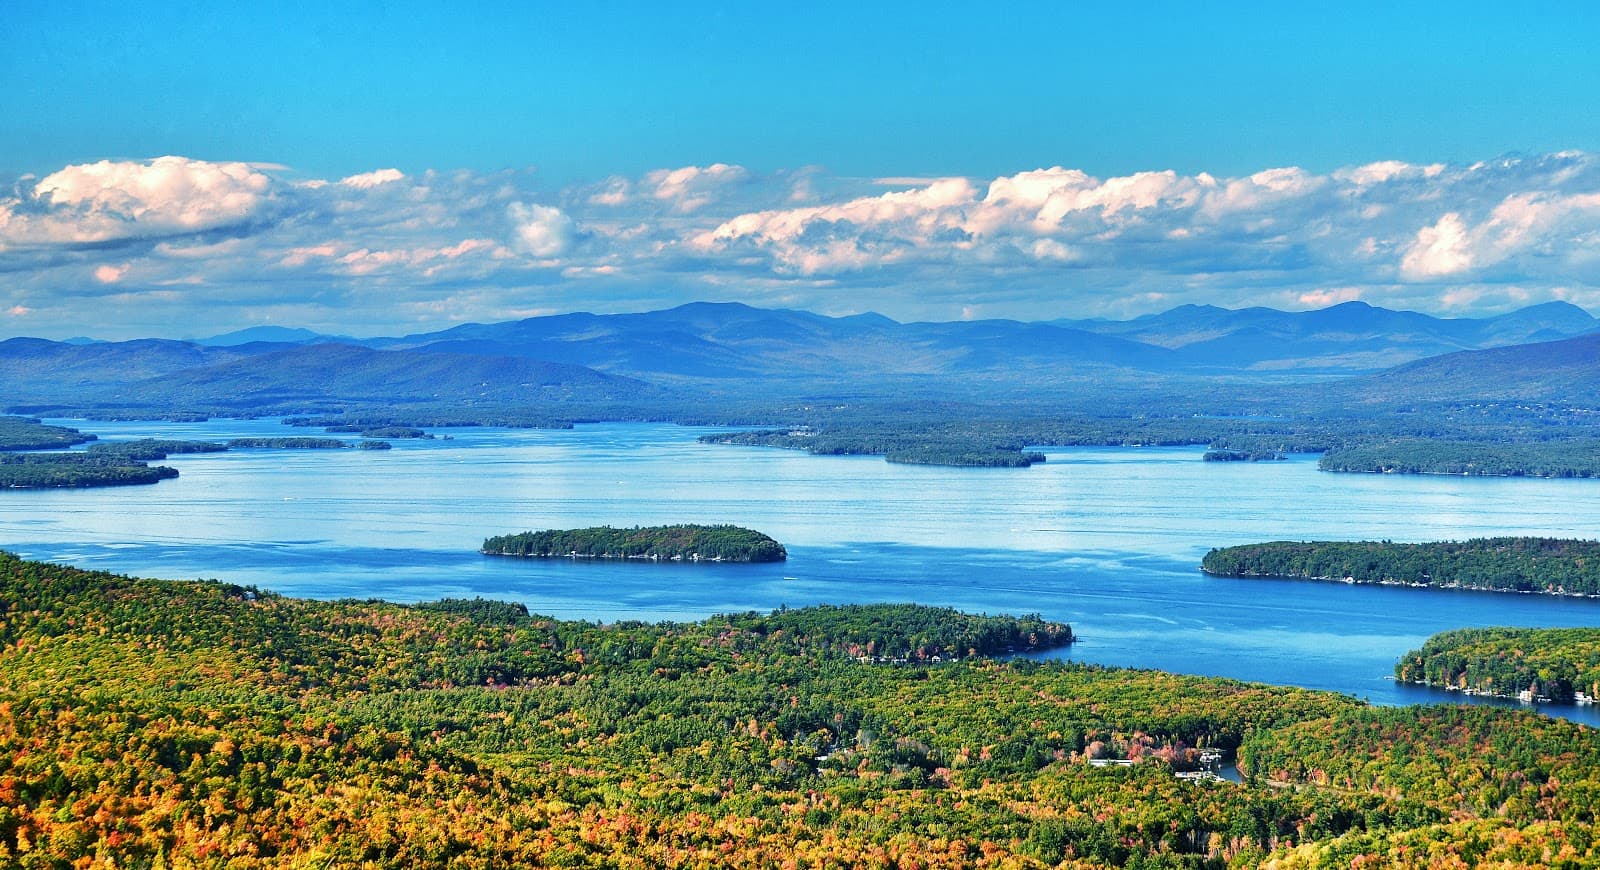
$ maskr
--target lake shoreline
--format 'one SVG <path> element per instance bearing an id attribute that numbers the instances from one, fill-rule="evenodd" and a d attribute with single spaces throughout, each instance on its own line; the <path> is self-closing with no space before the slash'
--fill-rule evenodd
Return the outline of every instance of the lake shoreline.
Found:
<path id="1" fill-rule="evenodd" d="M 1600 595 L 1595 594 L 1552 590 L 1539 590 L 1499 589 L 1494 587 L 1454 583 L 1450 584 L 1436 584 L 1387 580 L 1357 580 L 1349 577 L 1341 578 L 1325 576 L 1290 575 L 1247 572 L 1236 572 L 1232 573 L 1216 572 L 1200 567 L 1199 571 L 1209 577 L 1233 579 L 1258 579 L 1341 584 L 1351 586 L 1365 586 L 1506 594 L 1547 596 L 1556 598 L 1586 600 L 1600 600 Z"/>

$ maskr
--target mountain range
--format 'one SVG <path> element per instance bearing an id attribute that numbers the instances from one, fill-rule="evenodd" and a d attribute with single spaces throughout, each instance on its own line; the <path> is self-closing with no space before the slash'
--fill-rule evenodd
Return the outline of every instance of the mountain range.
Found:
<path id="1" fill-rule="evenodd" d="M 1013 395 L 1034 387 L 1149 383 L 1156 380 L 1223 377 L 1234 383 L 1322 380 L 1383 383 L 1385 392 L 1416 390 L 1431 396 L 1460 396 L 1488 390 L 1524 398 L 1595 383 L 1600 322 L 1577 306 L 1554 301 L 1496 317 L 1448 319 L 1351 302 L 1306 312 L 1186 306 L 1131 320 L 898 322 L 874 313 L 842 317 L 729 303 L 693 303 L 662 311 L 608 315 L 573 313 L 385 338 L 354 339 L 280 327 L 255 328 L 191 342 L 157 339 L 79 344 L 18 337 L 0 343 L 0 389 L 13 406 L 62 404 L 110 407 L 143 405 L 284 406 L 330 401 L 465 403 L 629 402 L 672 393 L 770 396 L 878 391 L 1000 388 Z"/>
<path id="2" fill-rule="evenodd" d="M 519 357 L 574 364 L 641 378 L 788 377 L 826 375 L 955 375 L 993 370 L 1056 368 L 1064 364 L 1131 369 L 1157 373 L 1344 374 L 1375 371 L 1427 357 L 1461 351 L 1568 338 L 1600 330 L 1600 321 L 1573 304 L 1553 301 L 1490 318 L 1443 318 L 1349 302 L 1318 310 L 1289 312 L 1266 308 L 1229 309 L 1190 305 L 1127 321 L 1071 320 L 1036 322 L 998 320 L 900 323 L 877 314 L 828 317 L 804 311 L 756 308 L 736 303 L 693 303 L 662 311 L 620 315 L 568 314 L 489 324 L 467 324 L 442 331 L 359 341 L 369 347 Z M 351 341 L 319 335 L 318 341 Z"/>

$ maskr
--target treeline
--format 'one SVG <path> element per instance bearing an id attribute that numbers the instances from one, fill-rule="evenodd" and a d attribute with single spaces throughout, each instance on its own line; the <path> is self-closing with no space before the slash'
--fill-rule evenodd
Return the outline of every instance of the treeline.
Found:
<path id="1" fill-rule="evenodd" d="M 862 455 L 907 456 L 936 464 L 961 464 L 969 457 L 1023 467 L 1021 455 L 1029 446 L 1208 446 L 1207 461 L 1257 461 L 1281 459 L 1291 454 L 1323 454 L 1322 470 L 1541 476 L 1595 476 L 1600 468 L 1600 416 L 1583 408 L 1533 403 L 1483 402 L 1433 403 L 1381 408 L 1322 406 L 1280 396 L 1254 400 L 1217 398 L 1205 413 L 1188 409 L 1209 406 L 1190 396 L 1162 395 L 1119 413 L 1125 397 L 1107 395 L 1098 412 L 1067 408 L 1031 417 L 1007 416 L 1007 409 L 978 404 L 862 402 L 825 406 L 796 406 L 768 412 L 757 429 L 704 436 L 701 441 L 799 449 L 820 455 Z M 694 417 L 669 414 L 669 419 L 710 424 L 742 424 L 737 415 L 719 419 L 702 414 Z M 743 412 L 761 419 L 755 408 Z"/>
<path id="2" fill-rule="evenodd" d="M 407 426 L 391 425 L 372 426 L 361 424 L 340 424 L 323 427 L 327 432 L 356 433 L 365 438 L 388 439 L 433 439 L 435 436 L 419 428 Z"/>
<path id="3" fill-rule="evenodd" d="M 803 430 L 763 430 L 721 433 L 699 436 L 701 443 L 773 447 L 806 451 L 814 455 L 882 455 L 888 461 L 897 463 L 968 467 L 1025 467 L 1045 460 L 1043 454 L 996 446 L 966 439 L 933 437 L 915 433 L 821 433 Z"/>
<path id="4" fill-rule="evenodd" d="M 139 461 L 158 461 L 171 455 L 222 452 L 228 450 L 228 445 L 222 443 L 186 440 L 154 439 L 147 438 L 123 441 L 108 441 L 91 444 L 87 450 L 89 454 L 105 456 L 116 456 Z"/>
<path id="5" fill-rule="evenodd" d="M 308 449 L 338 449 L 350 447 L 350 442 L 335 438 L 303 437 L 243 437 L 231 439 L 226 443 L 229 448 Z"/>
<path id="6" fill-rule="evenodd" d="M 425 428 L 490 426 L 512 428 L 573 429 L 573 419 L 550 416 L 547 411 L 533 408 L 470 408 L 455 406 L 442 406 L 430 408 L 373 408 L 336 414 L 287 416 L 281 421 L 288 426 L 322 428 L 326 431 L 359 432 L 389 428 L 421 429 Z"/>
<path id="7" fill-rule="evenodd" d="M 1595 862 L 1595 740 L 1587 729 L 1506 711 L 1373 711 L 1342 695 L 1152 672 L 976 658 L 937 665 L 884 666 L 852 660 L 848 644 L 876 630 L 908 650 L 926 625 L 951 622 L 950 613 L 898 605 L 720 616 L 697 623 L 592 623 L 546 619 L 514 604 L 463 599 L 409 607 L 372 601 L 303 601 L 231 584 L 139 580 L 0 557 L 0 862 L 8 865 L 485 867 L 490 866 L 878 866 L 1043 868 L 1289 866 L 1490 860 L 1519 865 Z M 1202 747 L 1240 747 L 1255 784 L 1195 784 L 1174 777 Z M 1133 759 L 1132 767 L 1094 768 L 1089 758 Z M 1299 790 L 1260 784 L 1269 778 L 1300 782 Z"/>
<path id="8" fill-rule="evenodd" d="M 1035 451 L 982 450 L 956 445 L 928 445 L 894 450 L 885 454 L 885 460 L 890 463 L 958 467 L 1012 468 L 1025 467 L 1046 461 L 1045 454 Z"/>
<path id="9" fill-rule="evenodd" d="M 650 527 L 615 528 L 608 526 L 577 529 L 534 531 L 486 538 L 481 549 L 484 554 L 529 557 L 555 557 L 574 556 L 598 558 L 746 562 L 773 562 L 786 560 L 786 549 L 779 543 L 761 532 L 730 525 L 701 525 L 684 524 Z"/>
<path id="10" fill-rule="evenodd" d="M 781 429 L 760 429 L 701 436 L 701 442 L 767 446 L 803 450 L 818 455 L 881 455 L 891 462 L 961 466 L 1024 467 L 1046 460 L 1043 455 L 1029 446 L 1081 447 L 1086 446 L 1211 446 L 1210 460 L 1281 458 L 1284 453 L 1320 453 L 1338 439 L 1338 433 L 1364 435 L 1375 425 L 1373 421 L 1347 421 L 1344 425 L 1273 420 L 1185 416 L 1104 417 L 1073 415 L 1035 419 L 1017 419 L 926 417 L 921 410 L 901 419 L 862 421 L 835 420 Z"/>
<path id="11" fill-rule="evenodd" d="M 1283 460 L 1287 456 L 1281 451 L 1276 449 L 1254 450 L 1245 450 L 1226 448 L 1213 448 L 1206 451 L 1203 455 L 1203 461 L 1210 462 L 1250 462 Z"/>
<path id="12" fill-rule="evenodd" d="M 95 440 L 96 436 L 82 433 L 72 428 L 44 424 L 37 418 L 14 416 L 0 416 L 0 451 L 60 449 Z"/>
<path id="13" fill-rule="evenodd" d="M 783 609 L 768 615 L 752 613 L 728 617 L 729 623 L 742 631 L 769 638 L 776 644 L 792 644 L 798 649 L 814 644 L 841 650 L 852 657 L 876 660 L 891 659 L 920 662 L 976 656 L 992 656 L 1048 649 L 1071 644 L 1075 638 L 1069 625 L 1046 620 L 1035 613 L 1021 617 L 969 615 L 952 609 L 906 604 L 902 605 L 823 605 L 797 610 Z"/>
<path id="14" fill-rule="evenodd" d="M 1581 692 L 1588 699 L 1600 698 L 1600 628 L 1531 629 L 1517 628 L 1483 628 L 1443 632 L 1428 639 L 1420 649 L 1406 653 L 1394 667 L 1397 680 L 1476 694 L 1559 702 L 1573 702 Z"/>
<path id="15" fill-rule="evenodd" d="M 1273 577 L 1480 590 L 1551 593 L 1561 595 L 1600 596 L 1600 542 L 1530 537 L 1501 537 L 1462 541 L 1407 544 L 1390 542 L 1297 542 L 1283 541 L 1212 549 L 1203 559 L 1201 569 L 1209 574 L 1232 577 Z"/>
<path id="16" fill-rule="evenodd" d="M 1543 441 L 1502 443 L 1453 440 L 1401 439 L 1339 447 L 1324 454 L 1319 461 L 1319 468 L 1326 471 L 1349 472 L 1564 478 L 1600 478 L 1600 439 L 1587 437 Z"/>
<path id="17" fill-rule="evenodd" d="M 0 453 L 0 488 L 30 489 L 39 488 L 71 488 L 151 484 L 178 476 L 178 470 L 167 466 L 152 466 L 116 453 L 85 453 Z"/>

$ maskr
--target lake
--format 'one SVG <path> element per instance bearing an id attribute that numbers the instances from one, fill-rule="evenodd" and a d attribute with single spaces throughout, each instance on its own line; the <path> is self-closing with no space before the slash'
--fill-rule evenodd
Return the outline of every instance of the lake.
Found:
<path id="1" fill-rule="evenodd" d="M 1209 547 L 1278 539 L 1442 540 L 1499 534 L 1600 538 L 1600 481 L 1321 474 L 1310 456 L 1273 463 L 1204 463 L 1201 448 L 1045 448 L 1049 462 L 1027 469 L 961 469 L 887 464 L 879 457 L 817 457 L 785 450 L 696 443 L 708 429 L 652 424 L 597 424 L 568 430 L 438 429 L 449 440 L 396 440 L 392 451 L 243 451 L 170 457 L 182 477 L 147 487 L 0 492 L 0 545 L 25 557 L 155 578 L 219 578 L 296 596 L 410 601 L 479 596 L 524 602 L 534 612 L 579 619 L 695 620 L 717 613 L 825 603 L 910 601 L 989 613 L 1034 613 L 1071 623 L 1082 640 L 1059 656 L 1084 661 L 1338 690 L 1384 704 L 1457 699 L 1452 695 L 1393 683 L 1394 660 L 1442 629 L 1488 625 L 1575 626 L 1600 624 L 1600 601 L 1520 595 L 1204 577 L 1196 568 Z M 764 565 L 703 565 L 520 560 L 478 555 L 483 537 L 532 529 L 676 522 L 733 523 L 766 532 L 789 547 L 789 562 Z M 199 423 L 59 421 L 107 439 L 146 437 L 197 439 L 316 434 L 266 420 Z M 1545 710 L 1600 725 L 1593 708 L 1549 707 Z"/>

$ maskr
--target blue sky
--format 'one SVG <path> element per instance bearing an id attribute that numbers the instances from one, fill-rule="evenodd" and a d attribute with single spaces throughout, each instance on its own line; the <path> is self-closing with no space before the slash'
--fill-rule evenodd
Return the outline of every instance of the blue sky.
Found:
<path id="1" fill-rule="evenodd" d="M 930 4 L 297 4 L 118 4 L 17 1 L 1 6 L 0 165 L 0 334 L 128 336 L 184 322 L 203 332 L 271 322 L 358 333 L 399 332 L 559 310 L 635 310 L 706 297 L 844 313 L 873 308 L 899 318 L 1127 316 L 1187 302 L 1302 307 L 1350 298 L 1447 314 L 1479 314 L 1561 297 L 1598 309 L 1600 95 L 1600 14 L 1592 4 L 1331 4 L 1009 4 L 998 10 Z"/>

